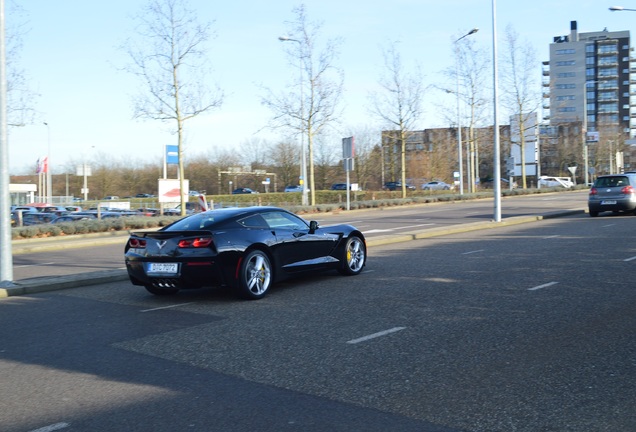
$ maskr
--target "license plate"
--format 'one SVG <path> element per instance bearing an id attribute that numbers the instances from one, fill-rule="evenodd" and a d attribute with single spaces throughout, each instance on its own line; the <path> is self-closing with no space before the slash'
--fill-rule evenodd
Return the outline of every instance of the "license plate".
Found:
<path id="1" fill-rule="evenodd" d="M 178 272 L 178 263 L 149 263 L 148 270 L 147 268 L 147 273 L 175 274 Z"/>
<path id="2" fill-rule="evenodd" d="M 601 201 L 601 205 L 615 205 L 617 203 L 616 200 L 603 200 L 605 201 Z"/>

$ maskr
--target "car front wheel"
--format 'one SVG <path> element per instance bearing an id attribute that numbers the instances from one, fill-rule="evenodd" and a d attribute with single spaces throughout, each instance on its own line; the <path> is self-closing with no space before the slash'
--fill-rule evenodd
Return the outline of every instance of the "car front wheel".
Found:
<path id="1" fill-rule="evenodd" d="M 360 273 L 364 266 L 366 258 L 366 247 L 364 242 L 359 236 L 352 236 L 347 241 L 344 251 L 344 255 L 342 261 L 342 266 L 339 271 L 345 275 L 356 275 Z"/>
<path id="2" fill-rule="evenodd" d="M 253 250 L 244 257 L 240 265 L 239 271 L 238 292 L 239 296 L 245 299 L 259 299 L 265 296 L 271 286 L 272 280 L 272 267 L 269 258 L 266 253 L 260 250 Z"/>

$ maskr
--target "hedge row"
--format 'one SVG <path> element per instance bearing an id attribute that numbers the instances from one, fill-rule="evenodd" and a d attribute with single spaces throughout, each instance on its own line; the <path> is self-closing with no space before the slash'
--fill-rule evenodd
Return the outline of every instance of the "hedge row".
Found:
<path id="1" fill-rule="evenodd" d="M 92 220 L 54 224 L 45 224 L 11 228 L 13 240 L 41 237 L 47 237 L 152 228 L 165 226 L 180 218 L 180 216 L 163 216 L 159 217 L 132 217 L 110 218 L 102 220 Z M 369 192 L 366 196 L 362 193 L 351 193 L 349 208 L 353 210 L 400 206 L 404 205 L 467 200 L 492 197 L 492 191 L 460 195 L 454 192 L 442 191 L 428 191 L 424 193 L 413 194 L 406 198 L 398 198 L 396 192 Z M 224 203 L 225 206 L 230 205 L 240 206 L 253 205 L 270 205 L 284 207 L 297 214 L 306 214 L 332 212 L 346 210 L 346 194 L 344 201 L 319 203 L 315 206 L 300 206 L 300 194 L 275 194 L 243 195 L 233 196 L 235 200 L 234 204 Z M 503 196 L 521 195 L 563 191 L 563 188 L 543 188 L 541 189 L 529 189 L 501 190 Z M 289 198 L 285 206 L 277 199 L 282 195 Z M 289 195 L 295 195 L 297 202 L 290 203 Z M 361 200 L 362 195 L 367 199 Z"/>

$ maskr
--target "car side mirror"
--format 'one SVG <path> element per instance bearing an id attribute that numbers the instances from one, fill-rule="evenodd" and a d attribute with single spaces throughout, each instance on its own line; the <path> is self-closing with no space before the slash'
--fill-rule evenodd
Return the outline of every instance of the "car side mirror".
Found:
<path id="1" fill-rule="evenodd" d="M 314 233 L 318 228 L 319 226 L 317 221 L 313 221 L 313 220 L 309 222 L 310 233 Z"/>

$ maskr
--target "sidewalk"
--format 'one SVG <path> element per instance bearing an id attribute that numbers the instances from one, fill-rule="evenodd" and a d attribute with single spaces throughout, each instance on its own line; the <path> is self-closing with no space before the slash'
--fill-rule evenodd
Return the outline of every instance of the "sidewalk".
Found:
<path id="1" fill-rule="evenodd" d="M 0 286 L 0 298 L 32 294 L 77 287 L 129 280 L 126 270 L 107 270 L 105 271 L 93 272 L 53 277 L 44 277 L 22 280 L 14 283 L 10 286 Z M 367 240 L 367 247 L 372 248 L 378 246 L 479 230 L 491 229 L 534 222 L 547 219 L 585 213 L 585 210 L 561 210 L 533 216 L 520 216 L 507 218 L 498 223 L 492 222 L 479 222 L 408 232 L 397 235 L 375 237 Z M 97 234 L 89 234 L 67 238 L 51 238 L 14 241 L 12 244 L 13 254 L 50 251 L 118 243 L 124 244 L 129 235 L 128 231 Z"/>

